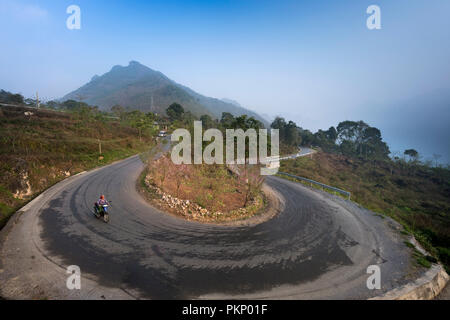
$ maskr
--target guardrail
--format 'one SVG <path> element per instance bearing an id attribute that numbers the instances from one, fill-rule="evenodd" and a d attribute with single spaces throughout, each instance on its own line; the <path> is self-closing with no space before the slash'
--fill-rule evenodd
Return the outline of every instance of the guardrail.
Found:
<path id="1" fill-rule="evenodd" d="M 18 107 L 18 105 L 9 104 L 1 103 L 0 102 L 0 106 L 14 107 Z"/>
<path id="2" fill-rule="evenodd" d="M 351 197 L 351 193 L 347 191 L 337 188 L 309 179 L 302 177 L 297 176 L 287 173 L 282 172 L 278 172 L 278 174 L 283 175 L 299 180 L 310 183 L 316 185 L 321 186 L 319 187 L 325 188 L 344 195 L 348 197 L 349 201 Z"/>

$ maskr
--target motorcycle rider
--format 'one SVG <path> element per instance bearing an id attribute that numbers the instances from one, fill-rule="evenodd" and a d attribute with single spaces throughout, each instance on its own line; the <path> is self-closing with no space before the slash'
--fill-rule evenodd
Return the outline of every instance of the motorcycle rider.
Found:
<path id="1" fill-rule="evenodd" d="M 100 195 L 100 197 L 99 199 L 95 204 L 96 211 L 99 213 L 101 212 L 103 204 L 104 205 L 109 205 L 108 201 L 106 200 L 104 195 Z"/>

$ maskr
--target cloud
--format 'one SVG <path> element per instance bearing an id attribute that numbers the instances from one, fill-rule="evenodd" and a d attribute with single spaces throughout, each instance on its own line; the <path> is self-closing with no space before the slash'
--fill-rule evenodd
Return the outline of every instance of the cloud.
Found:
<path id="1" fill-rule="evenodd" d="M 4 0 L 0 2 L 0 17 L 2 16 L 7 17 L 11 17 L 15 19 L 27 21 L 39 21 L 47 18 L 48 14 L 48 11 L 36 5 L 32 4 L 27 4 L 16 1 Z"/>

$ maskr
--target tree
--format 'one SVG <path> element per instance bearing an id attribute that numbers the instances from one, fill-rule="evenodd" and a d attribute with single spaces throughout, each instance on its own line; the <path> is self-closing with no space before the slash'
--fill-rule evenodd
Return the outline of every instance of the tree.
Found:
<path id="1" fill-rule="evenodd" d="M 355 143 L 350 140 L 344 140 L 339 146 L 341 152 L 346 155 L 350 155 L 350 156 L 354 155 L 355 145 Z"/>
<path id="2" fill-rule="evenodd" d="M 233 128 L 236 129 L 240 128 L 241 129 L 245 131 L 247 128 L 246 124 L 247 122 L 247 115 L 242 115 L 240 116 L 235 118 L 234 122 L 233 123 Z"/>
<path id="3" fill-rule="evenodd" d="M 174 173 L 173 172 L 174 176 L 176 185 L 176 196 L 178 199 L 179 195 L 179 190 L 181 186 L 185 178 L 186 180 L 188 169 L 188 165 L 184 164 L 180 164 L 176 166 L 176 169 Z"/>
<path id="4" fill-rule="evenodd" d="M 202 121 L 202 125 L 205 130 L 211 128 L 215 127 L 215 123 L 212 118 L 208 115 L 202 115 L 200 118 L 201 123 Z"/>
<path id="5" fill-rule="evenodd" d="M 263 123 L 262 123 L 254 118 L 255 117 L 248 117 L 246 121 L 246 129 L 248 129 L 252 128 L 256 130 L 263 128 L 265 128 L 264 127 Z"/>
<path id="6" fill-rule="evenodd" d="M 184 109 L 180 104 L 176 103 L 172 103 L 167 109 L 166 111 L 167 115 L 171 121 L 175 121 L 183 119 Z"/>
<path id="7" fill-rule="evenodd" d="M 408 149 L 404 151 L 404 154 L 410 157 L 410 161 L 416 162 L 418 160 L 419 154 L 415 149 Z"/>
<path id="8" fill-rule="evenodd" d="M 361 143 L 362 145 L 361 149 L 363 154 L 365 158 L 387 158 L 390 152 L 388 147 L 386 143 L 382 141 L 381 133 L 380 130 L 374 127 L 368 127 L 364 130 Z"/>
<path id="9" fill-rule="evenodd" d="M 189 111 L 185 111 L 183 115 L 183 124 L 187 127 L 191 127 L 193 126 L 193 122 L 198 119 Z"/>
<path id="10" fill-rule="evenodd" d="M 24 102 L 24 97 L 20 94 L 15 94 L 11 95 L 11 99 L 10 97 L 12 103 L 21 104 Z"/>
<path id="11" fill-rule="evenodd" d="M 274 120 L 271 125 L 271 128 L 278 129 L 280 130 L 280 138 L 285 135 L 281 133 L 284 131 L 284 130 L 286 126 L 286 122 L 284 118 L 280 117 L 277 116 Z"/>
<path id="12" fill-rule="evenodd" d="M 50 109 L 54 109 L 56 110 L 60 108 L 61 107 L 60 103 L 59 103 L 55 101 L 52 100 L 47 103 L 47 104 Z M 30 98 L 31 102 L 30 104 L 35 104 L 34 100 Z"/>
<path id="13" fill-rule="evenodd" d="M 362 121 L 342 121 L 338 126 L 336 131 L 337 135 L 337 142 L 342 153 L 351 156 L 356 156 L 375 159 L 375 158 L 382 159 L 386 159 L 390 152 L 386 143 L 382 141 L 381 133 L 379 129 L 370 126 L 366 123 Z M 330 135 L 334 134 L 331 131 Z"/>
<path id="14" fill-rule="evenodd" d="M 166 178 L 169 171 L 169 165 L 170 167 L 169 161 L 170 161 L 167 156 L 163 156 L 158 160 L 159 168 L 158 172 L 159 176 L 160 184 L 160 188 L 163 189 L 164 182 Z"/>
<path id="15" fill-rule="evenodd" d="M 353 121 L 343 121 L 338 124 L 337 128 L 337 132 L 339 143 L 339 144 L 346 140 L 349 141 L 354 141 L 355 139 L 355 132 L 357 125 L 357 123 Z"/>
<path id="16" fill-rule="evenodd" d="M 361 156 L 363 152 L 363 148 L 364 132 L 369 126 L 365 122 L 361 121 L 356 122 L 354 121 L 344 121 L 338 124 L 337 131 L 337 138 L 341 144 L 345 140 L 352 142 L 355 149 L 351 152 L 355 155 Z"/>
<path id="17" fill-rule="evenodd" d="M 15 104 L 22 104 L 24 101 L 24 97 L 20 94 L 12 94 L 11 92 L 3 91 L 5 90 L 0 90 L 0 102 L 10 104 L 8 103 Z"/>
<path id="18" fill-rule="evenodd" d="M 439 154 L 433 154 L 433 158 L 435 161 L 435 167 L 438 167 L 439 166 L 439 162 L 438 161 L 442 156 Z"/>
<path id="19" fill-rule="evenodd" d="M 286 125 L 284 129 L 283 136 L 284 134 L 284 142 L 288 145 L 293 146 L 297 146 L 300 144 L 301 140 L 298 130 L 297 126 L 293 121 L 289 121 Z"/>
<path id="20" fill-rule="evenodd" d="M 239 167 L 239 180 L 238 180 L 240 184 L 243 188 L 245 193 L 244 194 L 244 201 L 243 206 L 246 207 L 248 203 L 248 201 L 255 197 L 260 190 L 264 181 L 264 176 L 260 175 L 259 167 L 252 165 L 245 164 Z"/>
<path id="21" fill-rule="evenodd" d="M 222 115 L 220 122 L 221 125 L 226 129 L 231 129 L 235 119 L 233 115 L 232 114 L 227 112 L 223 112 Z"/>
<path id="22" fill-rule="evenodd" d="M 314 135 L 312 140 L 314 144 L 320 147 L 325 151 L 335 151 L 337 148 L 335 143 L 337 136 L 337 132 L 335 128 L 334 127 L 330 127 L 327 131 L 319 130 Z"/>
<path id="23" fill-rule="evenodd" d="M 337 131 L 333 126 L 329 128 L 325 133 L 327 140 L 328 140 L 334 144 L 335 144 L 338 134 L 337 135 Z"/>
<path id="24" fill-rule="evenodd" d="M 132 127 L 138 129 L 139 139 L 142 140 L 142 134 L 147 131 L 147 134 L 152 129 L 157 130 L 154 126 L 154 122 L 156 118 L 155 114 L 149 112 L 145 114 L 139 110 L 135 110 L 125 115 L 129 122 Z"/>
<path id="25" fill-rule="evenodd" d="M 80 102 L 78 102 L 74 100 L 70 99 L 63 102 L 63 106 L 68 110 L 73 111 L 80 108 Z"/>
<path id="26" fill-rule="evenodd" d="M 300 128 L 298 128 L 299 134 L 301 138 L 301 144 L 305 146 L 312 146 L 312 145 L 314 142 L 314 136 L 312 132 L 306 129 Z"/>
<path id="27" fill-rule="evenodd" d="M 300 135 L 299 129 L 296 124 L 292 121 L 286 122 L 284 118 L 280 117 L 276 117 L 272 123 L 271 128 L 279 130 L 279 136 L 281 141 L 285 144 L 289 146 L 297 146 L 301 143 L 302 139 Z"/>
<path id="28" fill-rule="evenodd" d="M 111 108 L 111 112 L 115 115 L 120 118 L 122 118 L 122 117 L 125 112 L 125 108 L 119 105 L 115 105 Z"/>

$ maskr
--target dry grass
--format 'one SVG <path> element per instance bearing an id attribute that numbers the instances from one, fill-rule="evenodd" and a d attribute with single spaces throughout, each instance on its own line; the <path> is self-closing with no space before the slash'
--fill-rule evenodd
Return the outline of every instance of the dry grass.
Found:
<path id="1" fill-rule="evenodd" d="M 365 161 L 340 155 L 321 152 L 316 154 L 312 158 L 306 157 L 282 162 L 280 170 L 281 171 L 308 178 L 352 192 L 352 200 L 364 206 L 373 211 L 390 216 L 403 224 L 408 232 L 412 232 L 427 249 L 438 257 L 448 266 L 450 265 L 449 257 L 450 239 L 450 171 L 442 168 L 433 168 L 401 162 L 385 161 Z"/>
<path id="2" fill-rule="evenodd" d="M 257 167 L 246 166 L 242 168 L 242 174 L 238 176 L 234 174 L 224 165 L 175 165 L 168 156 L 164 156 L 159 159 L 150 163 L 148 169 L 147 179 L 152 185 L 157 187 L 163 191 L 179 199 L 192 201 L 204 208 L 213 213 L 218 212 L 226 214 L 248 206 L 254 203 L 253 201 L 260 196 L 260 192 L 262 181 Z"/>
<path id="3" fill-rule="evenodd" d="M 9 216 L 33 197 L 47 188 L 70 175 L 129 156 L 149 148 L 153 143 L 151 138 L 140 141 L 136 130 L 112 121 L 103 121 L 91 119 L 82 120 L 70 114 L 53 111 L 11 107 L 6 109 L 2 106 L 0 116 L 0 228 L 5 224 Z M 102 150 L 101 158 L 99 152 L 98 138 L 101 138 Z M 26 116 L 23 112 L 32 110 L 32 116 Z"/>

